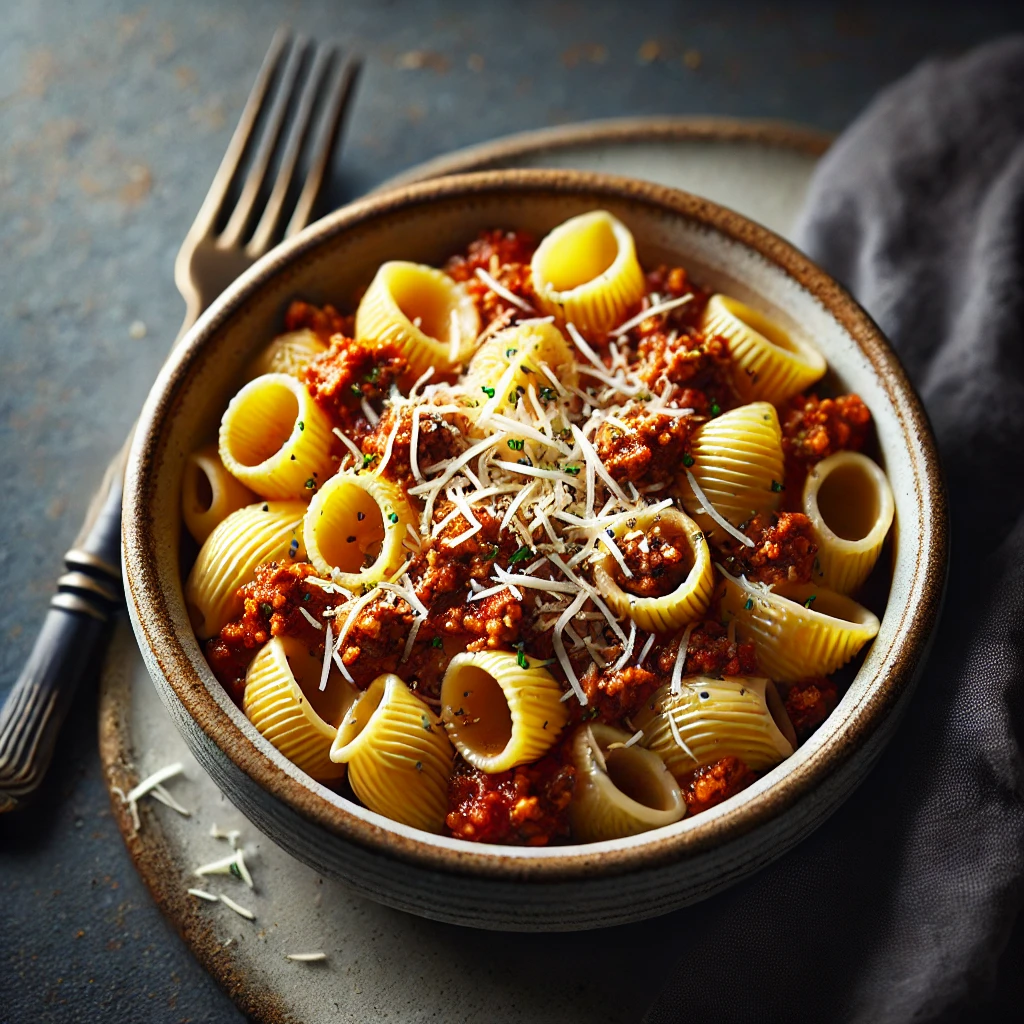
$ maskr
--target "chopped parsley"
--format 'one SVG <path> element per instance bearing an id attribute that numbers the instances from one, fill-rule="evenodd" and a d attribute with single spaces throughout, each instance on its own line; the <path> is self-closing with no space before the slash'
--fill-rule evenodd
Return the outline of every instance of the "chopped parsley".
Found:
<path id="1" fill-rule="evenodd" d="M 533 553 L 532 549 L 528 546 L 522 546 L 510 556 L 509 563 L 512 564 L 522 561 L 530 557 Z"/>
<path id="2" fill-rule="evenodd" d="M 435 636 L 431 642 L 432 647 L 439 649 L 443 648 L 443 642 L 441 636 Z"/>
<path id="3" fill-rule="evenodd" d="M 528 660 L 523 650 L 519 650 L 517 653 L 517 663 L 521 669 L 529 669 L 530 665 Z"/>
<path id="4" fill-rule="evenodd" d="M 779 493 L 783 491 L 784 487 L 782 483 L 773 479 L 771 485 L 771 490 L 775 493 Z"/>
<path id="5" fill-rule="evenodd" d="M 565 472 L 571 475 L 575 476 L 580 473 L 580 467 L 577 465 L 567 465 L 563 467 Z"/>
<path id="6" fill-rule="evenodd" d="M 713 402 L 710 408 L 710 412 L 712 416 L 718 416 L 721 412 L 721 408 L 717 402 Z"/>
<path id="7" fill-rule="evenodd" d="M 689 468 L 693 465 L 695 461 L 693 457 L 690 453 L 684 453 L 682 461 L 685 467 Z"/>
<path id="8" fill-rule="evenodd" d="M 816 599 L 817 595 L 810 595 L 804 603 L 804 607 L 810 610 Z"/>
<path id="9" fill-rule="evenodd" d="M 391 523 L 397 524 L 399 520 L 399 515 L 393 511 L 388 514 L 388 518 Z"/>
<path id="10" fill-rule="evenodd" d="M 524 446 L 524 440 L 511 438 L 507 442 L 508 447 L 513 450 L 523 450 Z"/>
<path id="11" fill-rule="evenodd" d="M 748 611 L 753 608 L 753 598 L 748 598 L 744 605 L 744 609 Z"/>
<path id="12" fill-rule="evenodd" d="M 495 389 L 492 387 L 484 386 L 480 388 L 489 398 L 493 398 L 495 394 Z"/>
<path id="13" fill-rule="evenodd" d="M 304 421 L 300 420 L 297 422 L 297 426 L 300 432 L 305 430 L 304 429 Z"/>

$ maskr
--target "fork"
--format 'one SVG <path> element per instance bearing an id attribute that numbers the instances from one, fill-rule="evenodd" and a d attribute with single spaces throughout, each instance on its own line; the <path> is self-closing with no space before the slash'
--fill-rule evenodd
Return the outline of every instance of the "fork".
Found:
<path id="1" fill-rule="evenodd" d="M 177 255 L 173 276 L 186 304 L 186 314 L 171 351 L 215 298 L 238 276 L 282 238 L 295 234 L 310 222 L 351 99 L 360 66 L 359 59 L 330 44 L 314 44 L 282 27 L 275 34 L 208 194 Z M 64 559 L 67 572 L 59 578 L 44 623 L 24 668 L 0 710 L 0 813 L 22 807 L 38 790 L 51 760 L 60 728 L 81 678 L 95 665 L 108 637 L 107 623 L 121 600 L 120 527 L 124 465 L 135 427 L 108 467 L 78 535 Z M 307 167 L 304 177 L 298 172 L 304 151 Z"/>

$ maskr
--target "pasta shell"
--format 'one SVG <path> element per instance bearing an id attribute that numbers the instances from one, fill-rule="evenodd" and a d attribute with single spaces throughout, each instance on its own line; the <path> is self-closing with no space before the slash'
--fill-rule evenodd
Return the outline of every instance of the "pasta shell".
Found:
<path id="1" fill-rule="evenodd" d="M 572 740 L 572 758 L 577 773 L 570 810 L 570 820 L 573 838 L 584 843 L 634 835 L 681 820 L 686 812 L 686 804 L 677 783 L 658 754 L 640 746 L 624 746 L 629 737 L 626 732 L 603 724 L 595 723 L 578 729 Z"/>
<path id="2" fill-rule="evenodd" d="M 333 668 L 323 692 L 319 688 L 323 659 L 311 655 L 305 644 L 293 638 L 274 637 L 261 649 L 247 670 L 242 709 L 259 732 L 299 768 L 318 781 L 327 782 L 343 778 L 346 765 L 331 761 L 330 752 L 339 724 L 360 693 Z"/>
<path id="3" fill-rule="evenodd" d="M 247 381 L 266 374 L 285 373 L 302 380 L 306 369 L 316 357 L 326 351 L 328 347 L 315 333 L 307 328 L 279 335 L 257 355 L 248 366 L 246 373 Z"/>
<path id="4" fill-rule="evenodd" d="M 217 525 L 233 512 L 255 501 L 256 495 L 228 472 L 220 459 L 216 445 L 212 444 L 192 453 L 185 462 L 182 483 L 182 514 L 188 531 L 199 544 L 203 543 Z"/>
<path id="5" fill-rule="evenodd" d="M 575 358 L 572 350 L 559 329 L 549 322 L 533 322 L 510 328 L 495 334 L 484 343 L 472 358 L 466 372 L 466 386 L 482 403 L 482 409 L 492 408 L 499 413 L 513 407 L 532 385 L 537 394 L 541 387 L 551 387 L 550 373 L 560 382 L 574 386 L 578 383 Z M 528 411 L 532 404 L 526 403 Z"/>
<path id="6" fill-rule="evenodd" d="M 479 332 L 479 316 L 468 290 L 437 269 L 401 260 L 382 264 L 358 307 L 355 324 L 356 339 L 360 341 L 395 344 L 408 361 L 412 378 L 431 368 L 442 374 L 449 374 L 469 359 Z"/>
<path id="7" fill-rule="evenodd" d="M 636 514 L 634 529 L 648 534 L 656 526 L 671 540 L 684 539 L 691 556 L 691 568 L 685 580 L 672 592 L 660 597 L 641 597 L 629 592 L 615 580 L 617 562 L 611 551 L 594 568 L 595 583 L 613 611 L 636 622 L 637 626 L 650 632 L 665 633 L 702 618 L 713 596 L 715 584 L 714 570 L 709 547 L 699 527 L 682 512 L 669 508 L 655 513 L 641 511 Z M 615 540 L 620 540 L 632 531 L 624 523 L 615 528 Z M 606 549 L 610 541 L 602 536 Z"/>
<path id="8" fill-rule="evenodd" d="M 718 294 L 711 297 L 704 313 L 702 329 L 706 336 L 720 335 L 727 339 L 735 371 L 735 382 L 740 393 L 747 401 L 762 400 L 778 405 L 812 385 L 823 376 L 827 368 L 825 358 L 811 345 L 792 335 L 766 315 L 730 297 Z"/>
<path id="9" fill-rule="evenodd" d="M 757 513 L 775 509 L 780 502 L 784 468 L 780 426 L 776 409 L 767 402 L 756 402 L 734 409 L 708 421 L 695 433 L 691 448 L 693 464 L 690 470 L 702 493 L 717 512 L 734 526 L 739 527 Z M 685 509 L 711 539 L 719 539 L 723 533 L 722 527 L 703 510 L 703 504 L 684 475 L 679 485 Z"/>
<path id="10" fill-rule="evenodd" d="M 803 508 L 813 527 L 818 548 L 814 576 L 825 586 L 841 594 L 854 593 L 866 580 L 876 562 L 894 517 L 895 507 L 891 488 L 883 471 L 870 459 L 860 453 L 841 451 L 819 462 L 808 474 L 803 492 Z"/>
<path id="11" fill-rule="evenodd" d="M 727 756 L 738 757 L 755 772 L 770 768 L 792 754 L 796 744 L 795 732 L 771 679 L 757 678 L 685 676 L 679 693 L 673 693 L 670 686 L 663 687 L 653 694 L 643 709 L 632 717 L 633 722 L 643 733 L 641 744 L 658 753 L 676 778 L 681 779 L 696 769 Z"/>
<path id="12" fill-rule="evenodd" d="M 630 309 L 640 301 L 645 289 L 644 275 L 637 258 L 633 235 L 623 223 L 606 211 L 598 210 L 574 217 L 555 228 L 542 240 L 531 261 L 532 280 L 537 299 L 543 311 L 554 316 L 561 323 L 571 322 L 584 333 L 605 333 L 622 323 Z"/>
<path id="13" fill-rule="evenodd" d="M 849 598 L 812 583 L 800 585 L 780 584 L 773 590 L 743 586 L 730 576 L 725 582 L 721 605 L 723 616 L 728 620 L 735 619 L 741 638 L 754 642 L 759 666 L 772 678 L 781 682 L 791 682 L 813 676 L 827 676 L 851 660 L 866 643 L 877 635 L 880 625 L 878 618 L 866 608 Z"/>
<path id="14" fill-rule="evenodd" d="M 276 499 L 308 499 L 332 471 L 331 455 L 333 439 L 331 422 L 300 381 L 288 374 L 276 373 L 258 377 L 247 384 L 235 395 L 222 418 L 219 437 L 219 451 L 222 462 L 231 474 L 262 497 Z"/>
<path id="15" fill-rule="evenodd" d="M 214 529 L 202 546 L 186 582 L 185 598 L 191 621 L 197 635 L 202 639 L 216 635 L 226 623 L 242 614 L 244 604 L 237 594 L 239 588 L 252 579 L 255 567 L 269 561 L 304 560 L 306 555 L 303 539 L 303 517 L 307 508 L 302 502 L 269 502 L 250 505 L 231 514 Z"/>
<path id="16" fill-rule="evenodd" d="M 441 685 L 442 718 L 449 736 L 463 758 L 473 766 L 487 773 L 499 773 L 536 760 L 552 747 L 568 720 L 568 712 L 560 685 L 546 669 L 538 666 L 521 667 L 515 653 L 496 651 L 458 653 L 450 663 Z"/>
<path id="17" fill-rule="evenodd" d="M 409 527 L 415 528 L 416 517 L 401 487 L 371 473 L 342 472 L 329 479 L 316 495 L 306 511 L 304 534 L 309 559 L 320 572 L 330 575 L 335 582 L 351 590 L 360 590 L 365 585 L 384 580 L 400 567 L 404 559 L 403 543 L 409 535 Z"/>
<path id="18" fill-rule="evenodd" d="M 447 812 L 447 788 L 454 758 L 454 752 L 440 721 L 430 707 L 413 694 L 397 675 L 385 674 L 376 678 L 350 708 L 338 730 L 330 755 L 334 762 L 348 763 L 348 779 L 357 797 L 370 809 L 402 823 L 434 833 L 441 832 Z"/>

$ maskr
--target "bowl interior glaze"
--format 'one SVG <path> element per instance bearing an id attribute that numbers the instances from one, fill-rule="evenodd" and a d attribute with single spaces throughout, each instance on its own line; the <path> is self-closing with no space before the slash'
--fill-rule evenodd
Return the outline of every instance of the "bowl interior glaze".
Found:
<path id="1" fill-rule="evenodd" d="M 942 484 L 928 421 L 895 356 L 871 320 L 843 289 L 781 238 L 734 213 L 697 197 L 648 183 L 571 171 L 501 171 L 447 178 L 385 193 L 338 211 L 275 250 L 234 283 L 200 320 L 164 368 L 145 406 L 129 459 L 124 516 L 124 559 L 130 611 L 146 662 L 173 714 L 188 716 L 217 749 L 229 771 L 243 772 L 267 794 L 324 831 L 325 841 L 348 841 L 434 870 L 508 879 L 563 880 L 622 873 L 681 860 L 757 828 L 802 800 L 866 744 L 911 685 L 939 609 L 945 569 L 946 523 Z M 281 330 L 283 311 L 293 297 L 350 309 L 382 261 L 403 258 L 437 265 L 487 227 L 516 227 L 541 235 L 565 218 L 599 207 L 608 209 L 632 229 L 643 265 L 683 264 L 701 285 L 727 292 L 770 314 L 819 347 L 830 364 L 829 386 L 858 392 L 875 416 L 880 456 L 892 484 L 896 505 L 891 592 L 879 634 L 838 708 L 804 746 L 745 792 L 697 817 L 640 836 L 594 844 L 547 848 L 490 847 L 429 835 L 383 818 L 310 780 L 257 733 L 212 675 L 189 626 L 181 585 L 179 491 L 184 461 L 192 450 L 212 438 L 244 364 Z"/>

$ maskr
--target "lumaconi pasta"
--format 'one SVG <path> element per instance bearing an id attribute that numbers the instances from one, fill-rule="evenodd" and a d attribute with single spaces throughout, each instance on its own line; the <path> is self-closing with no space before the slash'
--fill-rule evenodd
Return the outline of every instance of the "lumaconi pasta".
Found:
<path id="1" fill-rule="evenodd" d="M 755 402 L 732 410 L 710 420 L 696 431 L 691 450 L 692 467 L 681 486 L 684 506 L 710 537 L 721 536 L 722 527 L 714 512 L 737 528 L 756 514 L 777 508 L 780 502 L 784 469 L 780 424 L 775 408 L 767 402 Z M 701 493 L 694 491 L 690 475 Z"/>
<path id="2" fill-rule="evenodd" d="M 575 358 L 561 331 L 551 323 L 539 321 L 498 332 L 484 343 L 469 362 L 466 378 L 469 387 L 479 389 L 485 402 L 483 407 L 515 407 L 522 396 L 532 387 L 534 396 L 538 395 L 541 388 L 551 386 L 549 373 L 564 385 L 575 386 L 578 382 Z"/>
<path id="3" fill-rule="evenodd" d="M 596 723 L 578 728 L 572 740 L 573 762 L 577 772 L 577 780 L 570 809 L 573 832 L 581 841 L 590 842 L 624 837 L 676 822 L 686 814 L 686 805 L 678 786 L 661 757 L 655 752 L 636 745 L 627 746 L 629 734 L 620 729 Z"/>
<path id="4" fill-rule="evenodd" d="M 574 217 L 553 230 L 543 241 L 534 255 L 531 266 L 537 298 L 542 310 L 553 315 L 561 322 L 571 322 L 584 333 L 605 332 L 624 321 L 628 312 L 640 299 L 644 290 L 643 273 L 637 259 L 633 237 L 620 221 L 605 211 L 596 211 Z"/>
<path id="5" fill-rule="evenodd" d="M 356 794 L 368 807 L 393 819 L 432 832 L 440 832 L 445 819 L 447 785 L 453 758 L 453 750 L 440 721 L 428 705 L 415 696 L 396 674 L 384 674 L 375 679 L 349 709 L 338 731 L 330 752 L 333 761 L 348 765 L 349 780 Z"/>
<path id="6" fill-rule="evenodd" d="M 528 845 L 620 839 L 660 827 L 677 827 L 769 773 L 824 722 L 842 695 L 848 674 L 828 678 L 861 653 L 880 629 L 875 597 L 854 600 L 893 522 L 893 497 L 881 468 L 857 451 L 869 442 L 870 414 L 858 397 L 798 393 L 824 373 L 825 362 L 807 343 L 741 302 L 703 291 L 682 267 L 640 266 L 629 227 L 604 210 L 568 220 L 538 242 L 518 231 L 487 230 L 439 269 L 401 260 L 364 268 L 370 284 L 353 318 L 295 299 L 284 322 L 316 327 L 278 337 L 254 362 L 264 373 L 242 386 L 221 419 L 219 494 L 283 495 L 247 504 L 212 527 L 226 502 L 211 496 L 208 535 L 184 585 L 190 614 L 214 673 L 264 737 L 301 770 L 366 808 L 411 827 L 475 842 Z M 202 482 L 187 473 L 182 500 L 198 507 Z"/>
<path id="7" fill-rule="evenodd" d="M 762 591 L 742 586 L 734 579 L 725 579 L 722 601 L 723 616 L 736 621 L 741 631 L 755 643 L 759 664 L 776 681 L 793 682 L 810 677 L 830 675 L 854 657 L 864 644 L 875 637 L 880 627 L 879 619 L 870 611 L 850 598 L 811 583 L 794 585 L 782 584 L 771 590 Z"/>
<path id="8" fill-rule="evenodd" d="M 764 314 L 728 296 L 714 294 L 708 302 L 703 326 L 706 332 L 727 338 L 736 369 L 735 380 L 739 393 L 749 400 L 759 399 L 778 404 L 811 386 L 823 376 L 826 370 L 826 362 L 819 353 Z"/>
<path id="9" fill-rule="evenodd" d="M 600 542 L 609 549 L 605 558 L 594 565 L 595 583 L 613 611 L 645 630 L 657 633 L 666 633 L 702 618 L 708 607 L 715 587 L 715 576 L 709 547 L 699 527 L 684 514 L 673 508 L 656 512 L 645 511 L 638 514 L 632 529 L 623 522 L 613 531 L 616 537 Z M 622 572 L 610 545 L 626 537 L 631 539 L 639 532 L 648 547 L 669 546 L 683 554 L 682 568 L 686 570 L 679 584 L 664 594 L 644 597 L 631 592 L 633 572 Z"/>
<path id="10" fill-rule="evenodd" d="M 266 374 L 285 373 L 302 380 L 306 369 L 313 360 L 327 350 L 328 346 L 318 338 L 314 331 L 305 328 L 280 335 L 267 345 L 250 364 L 246 375 L 247 381 Z"/>
<path id="11" fill-rule="evenodd" d="M 322 659 L 311 656 L 306 645 L 291 637 L 275 637 L 264 646 L 248 668 L 242 706 L 246 715 L 261 734 L 301 769 L 318 781 L 326 782 L 339 779 L 345 775 L 345 765 L 331 760 L 330 751 L 343 717 L 360 693 L 343 679 L 332 679 L 329 691 L 326 686 L 321 690 Z"/>
<path id="12" fill-rule="evenodd" d="M 404 544 L 416 520 L 403 490 L 398 486 L 371 473 L 340 473 L 327 481 L 314 498 L 305 516 L 304 533 L 309 559 L 318 570 L 348 589 L 358 589 L 385 580 L 401 565 L 404 558 Z"/>
<path id="13" fill-rule="evenodd" d="M 233 512 L 253 502 L 256 496 L 226 470 L 219 456 L 216 445 L 208 445 L 190 455 L 185 464 L 182 485 L 182 513 L 188 532 L 201 545 L 217 525 Z"/>
<path id="14" fill-rule="evenodd" d="M 219 451 L 223 464 L 235 477 L 262 497 L 279 499 L 308 498 L 329 475 L 333 442 L 330 420 L 299 381 L 290 375 L 278 373 L 261 376 L 244 386 L 232 400 L 221 421 Z"/>
<path id="15" fill-rule="evenodd" d="M 729 755 L 737 757 L 755 771 L 770 768 L 791 754 L 796 744 L 796 735 L 772 680 L 763 678 L 716 678 L 695 675 L 674 693 L 670 685 L 657 691 L 634 718 L 634 722 L 643 733 L 642 744 L 661 756 L 671 772 L 680 780 L 696 768 L 713 763 Z"/>
<path id="16" fill-rule="evenodd" d="M 877 560 L 893 519 L 895 507 L 891 489 L 885 475 L 875 463 L 860 453 L 841 451 L 823 460 L 809 472 L 803 492 L 803 508 L 813 527 L 818 547 L 816 577 L 826 586 L 839 593 L 848 594 L 857 590 L 866 580 Z"/>
<path id="17" fill-rule="evenodd" d="M 434 268 L 402 261 L 392 261 L 382 265 L 359 305 L 355 328 L 357 340 L 396 344 L 408 361 L 411 373 L 415 377 L 432 368 L 438 373 L 448 373 L 470 358 L 480 326 L 475 306 L 466 291 L 449 277 Z"/>
<path id="18" fill-rule="evenodd" d="M 238 589 L 251 578 L 257 565 L 274 560 L 302 560 L 306 557 L 302 528 L 306 506 L 300 501 L 254 503 L 231 514 L 218 525 L 203 544 L 185 585 L 185 599 L 193 627 L 200 638 L 213 637 L 229 621 L 241 612 L 242 602 L 237 593 Z"/>
<path id="19" fill-rule="evenodd" d="M 551 748 L 568 719 L 562 690 L 547 668 L 531 665 L 525 657 L 507 652 L 494 651 L 458 654 L 451 660 L 441 685 L 442 718 L 452 742 L 467 762 L 488 773 L 502 772 L 536 760 Z"/>

